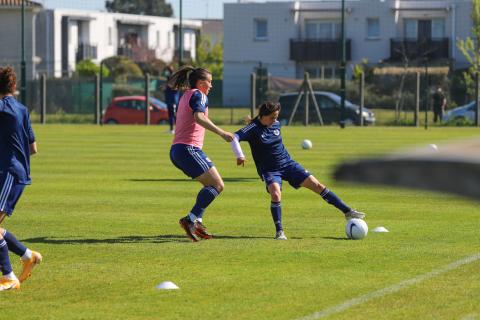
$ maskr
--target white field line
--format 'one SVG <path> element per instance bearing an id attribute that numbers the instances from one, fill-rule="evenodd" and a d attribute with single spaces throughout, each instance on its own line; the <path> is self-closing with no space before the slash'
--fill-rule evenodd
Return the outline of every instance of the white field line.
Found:
<path id="1" fill-rule="evenodd" d="M 478 253 L 434 270 L 425 274 L 418 276 L 414 278 L 405 280 L 393 285 L 346 301 L 340 304 L 314 313 L 299 319 L 304 320 L 311 320 L 324 318 L 336 313 L 344 311 L 350 308 L 361 304 L 373 299 L 382 297 L 388 294 L 394 293 L 405 288 L 453 270 L 464 265 L 480 260 L 480 253 Z"/>

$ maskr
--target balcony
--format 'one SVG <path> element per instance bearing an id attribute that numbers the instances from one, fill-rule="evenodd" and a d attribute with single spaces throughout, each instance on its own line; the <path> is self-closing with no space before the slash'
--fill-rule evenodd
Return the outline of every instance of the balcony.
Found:
<path id="1" fill-rule="evenodd" d="M 83 43 L 78 46 L 76 54 L 76 60 L 77 64 L 80 61 L 90 59 L 92 60 L 97 59 L 97 46 L 93 46 L 88 44 Z"/>
<path id="2" fill-rule="evenodd" d="M 342 61 L 342 44 L 340 39 L 326 40 L 328 39 L 290 39 L 290 60 L 299 62 L 314 61 Z M 346 59 L 351 61 L 351 39 L 346 39 Z"/>
<path id="3" fill-rule="evenodd" d="M 437 59 L 450 59 L 449 48 L 449 38 L 429 39 L 412 39 L 402 38 L 400 39 L 391 39 L 390 44 L 390 60 L 395 61 L 402 61 L 406 56 L 409 60 L 422 59 L 434 60 Z"/>
<path id="4" fill-rule="evenodd" d="M 191 60 L 192 58 L 192 52 L 188 50 L 183 50 L 183 58 L 187 60 Z M 178 58 L 180 56 L 179 49 L 175 49 L 174 55 Z"/>
<path id="5" fill-rule="evenodd" d="M 131 59 L 135 62 L 145 62 L 153 60 L 156 58 L 156 54 L 154 49 L 150 49 L 142 46 L 132 45 L 123 45 L 118 47 L 117 52 L 118 55 L 125 56 Z"/>

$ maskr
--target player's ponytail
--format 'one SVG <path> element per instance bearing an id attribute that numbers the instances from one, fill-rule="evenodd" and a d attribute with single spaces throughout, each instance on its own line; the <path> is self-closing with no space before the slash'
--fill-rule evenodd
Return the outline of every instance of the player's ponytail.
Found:
<path id="1" fill-rule="evenodd" d="M 253 122 L 255 120 L 260 118 L 264 116 L 267 116 L 277 111 L 281 111 L 281 107 L 280 103 L 276 103 L 269 101 L 267 101 L 260 105 L 257 116 L 255 118 L 251 119 L 249 119 L 249 122 Z"/>
<path id="2" fill-rule="evenodd" d="M 208 80 L 208 75 L 212 74 L 209 71 L 203 68 L 195 68 L 191 66 L 184 66 L 172 75 L 171 76 L 168 81 L 168 85 L 172 88 L 176 90 L 184 90 L 197 87 L 196 86 L 197 81 L 202 80 Z"/>

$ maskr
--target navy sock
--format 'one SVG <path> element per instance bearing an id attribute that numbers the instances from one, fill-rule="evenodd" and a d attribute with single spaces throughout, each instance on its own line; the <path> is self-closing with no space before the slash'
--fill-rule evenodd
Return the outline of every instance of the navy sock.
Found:
<path id="1" fill-rule="evenodd" d="M 325 188 L 320 194 L 321 197 L 328 203 L 334 206 L 338 209 L 345 213 L 349 212 L 352 209 L 344 203 L 338 196 L 327 188 Z"/>
<path id="2" fill-rule="evenodd" d="M 272 200 L 271 205 L 270 209 L 275 226 L 276 230 L 277 231 L 283 230 L 282 224 L 281 209 L 281 202 L 273 202 Z"/>
<path id="3" fill-rule="evenodd" d="M 2 274 L 5 275 L 10 274 L 13 270 L 11 265 L 10 262 L 7 243 L 4 239 L 0 239 L 0 269 L 2 270 Z"/>
<path id="4" fill-rule="evenodd" d="M 8 250 L 12 251 L 12 252 L 21 257 L 24 255 L 27 249 L 21 242 L 17 240 L 13 234 L 5 230 L 3 237 L 6 242 L 8 246 Z"/>
<path id="5" fill-rule="evenodd" d="M 195 215 L 198 218 L 202 218 L 205 210 L 213 201 L 219 194 L 219 193 L 215 188 L 210 186 L 206 186 L 199 191 L 196 202 L 194 206 L 191 210 L 191 213 Z"/>

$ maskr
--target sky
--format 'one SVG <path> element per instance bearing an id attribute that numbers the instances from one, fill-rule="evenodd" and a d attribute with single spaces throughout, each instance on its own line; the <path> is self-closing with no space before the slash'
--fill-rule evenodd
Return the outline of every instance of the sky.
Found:
<path id="1" fill-rule="evenodd" d="M 237 2 L 237 0 L 182 0 L 183 4 L 183 17 L 187 19 L 223 19 L 223 3 L 233 2 Z M 39 0 L 48 8 L 63 8 L 89 10 L 105 10 L 105 0 Z M 167 0 L 167 2 L 171 4 L 173 8 L 175 17 L 179 17 L 179 6 L 180 0 Z M 291 0 L 274 0 L 277 1 L 293 1 Z M 266 2 L 264 1 L 251 1 L 248 2 Z"/>

